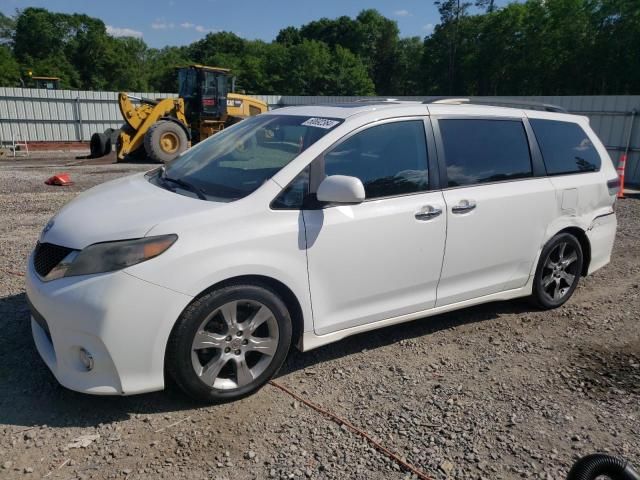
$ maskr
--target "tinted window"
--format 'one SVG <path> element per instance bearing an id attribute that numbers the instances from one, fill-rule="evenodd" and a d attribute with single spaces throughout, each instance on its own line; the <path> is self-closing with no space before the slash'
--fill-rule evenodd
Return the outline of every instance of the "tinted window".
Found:
<path id="1" fill-rule="evenodd" d="M 447 167 L 448 183 L 450 187 L 508 180 L 532 176 L 531 158 L 524 126 L 521 121 L 507 120 L 444 119 L 439 121 L 439 125 L 444 145 L 444 151 Z"/>
<path id="2" fill-rule="evenodd" d="M 580 172 L 589 172 L 599 170 L 601 163 L 599 155 L 583 129 L 577 124 L 568 122 L 533 119 L 530 122 L 541 150 L 548 175 L 555 175 Z"/>
<path id="3" fill-rule="evenodd" d="M 357 177 L 364 183 L 366 198 L 373 198 L 405 194 L 427 190 L 428 186 L 428 172 L 425 134 L 423 122 L 419 120 L 388 123 L 372 127 L 354 135 L 341 143 L 324 156 L 326 175 L 345 175 Z"/>
<path id="4" fill-rule="evenodd" d="M 303 207 L 304 200 L 308 192 L 309 182 L 309 167 L 307 167 L 276 197 L 270 206 L 275 209 L 299 209 Z"/>

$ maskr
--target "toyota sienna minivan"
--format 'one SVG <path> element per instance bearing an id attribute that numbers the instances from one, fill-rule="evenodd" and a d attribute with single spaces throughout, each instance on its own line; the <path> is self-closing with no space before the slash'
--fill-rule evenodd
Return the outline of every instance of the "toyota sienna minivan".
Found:
<path id="1" fill-rule="evenodd" d="M 616 230 L 615 201 L 618 186 L 617 175 L 608 154 L 584 117 L 549 111 L 449 103 L 373 102 L 326 106 L 304 106 L 279 109 L 243 121 L 202 142 L 163 167 L 105 183 L 80 194 L 47 223 L 28 262 L 27 289 L 33 335 L 39 354 L 64 387 L 86 393 L 126 395 L 163 389 L 168 376 L 190 396 L 208 402 L 232 401 L 257 391 L 279 370 L 291 345 L 307 351 L 357 333 L 491 301 L 528 297 L 541 308 L 557 308 L 570 298 L 580 279 L 609 263 Z"/>

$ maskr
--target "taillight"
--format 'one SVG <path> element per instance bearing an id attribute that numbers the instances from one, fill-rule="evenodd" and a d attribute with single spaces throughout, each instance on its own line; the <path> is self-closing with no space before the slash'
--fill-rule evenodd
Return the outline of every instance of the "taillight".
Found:
<path id="1" fill-rule="evenodd" d="M 205 106 L 215 106 L 216 103 L 215 99 L 203 99 L 202 101 L 202 105 Z"/>
<path id="2" fill-rule="evenodd" d="M 620 180 L 617 176 L 615 179 L 608 180 L 607 183 L 608 190 L 610 195 L 615 196 L 618 194 L 620 187 Z"/>

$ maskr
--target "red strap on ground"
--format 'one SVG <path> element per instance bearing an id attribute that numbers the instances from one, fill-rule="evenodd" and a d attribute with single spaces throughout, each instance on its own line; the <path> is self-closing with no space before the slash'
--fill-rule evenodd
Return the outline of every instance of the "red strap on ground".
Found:
<path id="1" fill-rule="evenodd" d="M 24 273 L 10 270 L 3 270 L 5 269 L 1 270 L 5 273 L 17 276 L 22 276 L 26 275 Z"/>
<path id="2" fill-rule="evenodd" d="M 368 434 L 354 425 L 329 411 L 324 409 L 318 405 L 302 397 L 286 387 L 272 380 L 269 383 L 307 406 L 328 417 L 339 425 L 343 425 L 356 434 L 360 436 L 370 443 L 373 447 L 385 455 L 406 470 L 416 475 L 421 480 L 434 480 L 416 467 L 403 460 L 393 452 L 376 441 Z"/>

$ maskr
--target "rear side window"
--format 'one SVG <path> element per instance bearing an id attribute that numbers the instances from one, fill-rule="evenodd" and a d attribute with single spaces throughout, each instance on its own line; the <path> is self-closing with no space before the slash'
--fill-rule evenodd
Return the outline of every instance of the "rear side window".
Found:
<path id="1" fill-rule="evenodd" d="M 356 134 L 342 142 L 324 155 L 324 170 L 326 175 L 344 175 L 357 177 L 363 182 L 367 199 L 408 194 L 428 190 L 427 150 L 424 125 L 421 119 L 388 123 L 371 127 Z"/>
<path id="2" fill-rule="evenodd" d="M 529 177 L 533 176 L 530 152 L 526 133 L 522 122 L 517 120 L 455 119 L 439 119 L 439 126 L 444 147 L 444 154 L 447 170 L 448 186 L 452 187 L 509 180 Z"/>
<path id="3" fill-rule="evenodd" d="M 601 160 L 599 155 L 588 136 L 580 126 L 575 123 L 551 120 L 531 119 L 530 122 L 541 150 L 548 175 L 555 175 L 599 171 L 601 164 Z"/>

